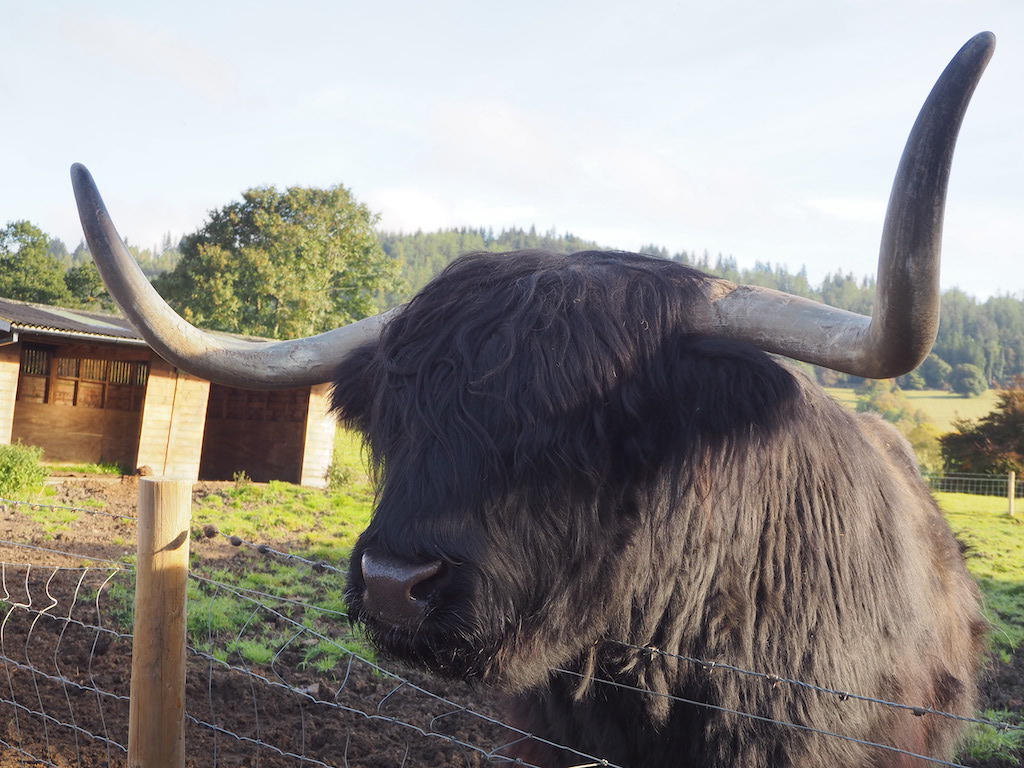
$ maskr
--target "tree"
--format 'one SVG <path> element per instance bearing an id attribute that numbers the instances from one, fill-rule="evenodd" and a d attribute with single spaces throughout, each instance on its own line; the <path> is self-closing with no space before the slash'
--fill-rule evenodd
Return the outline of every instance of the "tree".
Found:
<path id="1" fill-rule="evenodd" d="M 901 389 L 908 390 L 923 390 L 927 388 L 925 379 L 918 368 L 906 374 L 897 378 L 897 382 Z"/>
<path id="2" fill-rule="evenodd" d="M 209 219 L 198 231 L 181 239 L 181 259 L 174 269 L 154 279 L 154 285 L 185 318 L 206 328 L 278 338 L 304 336 L 334 328 L 377 312 L 376 295 L 392 288 L 397 278 L 397 263 L 385 255 L 374 231 L 376 217 L 341 185 L 328 189 L 293 187 L 282 192 L 273 187 L 248 189 L 241 199 L 211 213 Z"/>
<path id="3" fill-rule="evenodd" d="M 56 259 L 61 264 L 66 267 L 71 264 L 71 255 L 63 241 L 58 238 L 51 238 L 48 247 L 48 253 Z"/>
<path id="4" fill-rule="evenodd" d="M 978 420 L 959 420 L 954 423 L 955 431 L 940 438 L 946 472 L 991 473 L 1024 472 L 1024 379 L 1017 378 L 1015 386 L 997 392 L 997 405 L 992 412 Z"/>
<path id="5" fill-rule="evenodd" d="M 50 238 L 37 227 L 29 222 L 23 220 L 8 223 L 0 232 L 0 296 L 19 300 L 49 304 L 64 305 L 71 303 L 72 299 L 64 280 L 64 266 L 50 252 Z"/>
<path id="6" fill-rule="evenodd" d="M 104 284 L 97 268 L 91 260 L 68 269 L 64 276 L 66 286 L 74 301 L 75 305 L 84 308 L 107 312 L 116 311 L 116 307 Z"/>
<path id="7" fill-rule="evenodd" d="M 158 249 L 141 248 L 124 241 L 127 248 L 146 276 L 151 280 L 161 274 L 174 268 L 180 260 L 181 255 L 176 244 L 172 239 L 170 233 L 166 233 L 163 237 L 162 244 Z M 70 257 L 71 268 L 85 264 L 94 263 L 86 242 L 82 241 Z"/>
<path id="8" fill-rule="evenodd" d="M 983 371 L 979 367 L 969 364 L 959 364 L 954 367 L 950 379 L 950 384 L 953 391 L 965 397 L 980 395 L 988 389 L 988 384 Z"/>
<path id="9" fill-rule="evenodd" d="M 92 262 L 93 260 L 86 241 L 82 239 L 72 252 L 70 266 L 74 267 L 85 263 Z"/>
<path id="10" fill-rule="evenodd" d="M 921 365 L 916 370 L 920 372 L 928 388 L 933 389 L 947 389 L 949 386 L 949 378 L 952 372 L 952 367 L 944 360 L 935 353 L 931 353 Z"/>

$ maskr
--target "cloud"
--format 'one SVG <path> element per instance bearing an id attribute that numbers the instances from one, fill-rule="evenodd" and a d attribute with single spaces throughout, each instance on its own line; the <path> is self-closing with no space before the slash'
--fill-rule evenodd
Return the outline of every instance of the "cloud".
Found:
<path id="1" fill-rule="evenodd" d="M 498 99 L 446 103 L 435 112 L 430 129 L 435 152 L 430 161 L 436 172 L 473 177 L 507 189 L 526 190 L 566 172 L 564 127 L 540 113 L 531 113 L 512 104 Z"/>
<path id="2" fill-rule="evenodd" d="M 881 199 L 831 198 L 806 201 L 806 205 L 812 209 L 829 217 L 843 221 L 881 225 L 885 215 L 887 202 Z"/>
<path id="3" fill-rule="evenodd" d="M 395 187 L 383 187 L 372 190 L 365 196 L 370 209 L 381 214 L 380 228 L 389 231 L 414 232 L 418 230 L 430 231 L 442 228 L 461 226 L 475 227 L 490 226 L 498 228 L 535 222 L 538 210 L 530 206 L 502 205 L 492 205 L 473 199 L 452 200 L 449 196 L 436 194 L 419 187 L 408 185 Z"/>
<path id="4" fill-rule="evenodd" d="M 65 17 L 60 21 L 61 34 L 83 48 L 90 56 L 103 59 L 117 67 L 120 72 L 128 71 L 144 78 L 155 78 L 172 83 L 186 91 L 197 95 L 207 102 L 220 104 L 237 99 L 240 78 L 237 68 L 225 58 L 172 34 L 143 26 L 121 17 L 91 15 L 87 17 Z"/>

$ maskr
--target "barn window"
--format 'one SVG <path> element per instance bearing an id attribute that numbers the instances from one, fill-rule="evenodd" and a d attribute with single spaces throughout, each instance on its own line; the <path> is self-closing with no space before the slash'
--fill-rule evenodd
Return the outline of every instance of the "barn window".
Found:
<path id="1" fill-rule="evenodd" d="M 20 401 L 112 410 L 129 411 L 141 411 L 148 377 L 148 363 L 141 361 L 128 361 L 91 358 L 55 357 L 55 348 L 26 346 L 23 351 L 18 397 Z"/>
<path id="2" fill-rule="evenodd" d="M 27 402 L 46 403 L 48 400 L 52 361 L 52 349 L 25 347 L 23 352 L 17 400 Z"/>

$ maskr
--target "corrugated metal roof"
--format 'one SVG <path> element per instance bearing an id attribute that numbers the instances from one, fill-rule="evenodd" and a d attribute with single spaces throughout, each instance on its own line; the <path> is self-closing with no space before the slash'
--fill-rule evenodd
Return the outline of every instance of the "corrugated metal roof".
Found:
<path id="1" fill-rule="evenodd" d="M 91 335 L 103 340 L 133 344 L 145 344 L 144 340 L 127 319 L 115 315 L 78 309 L 71 309 L 4 298 L 0 297 L 0 331 L 6 332 L 10 330 L 48 334 Z M 206 331 L 216 336 L 264 342 L 274 341 L 263 337 L 219 331 Z"/>
<path id="2" fill-rule="evenodd" d="M 62 332 L 93 335 L 110 339 L 122 339 L 129 342 L 140 342 L 142 338 L 126 319 L 104 313 L 75 309 L 69 309 L 13 300 L 0 297 L 0 318 L 10 324 L 12 329 L 25 331 Z"/>

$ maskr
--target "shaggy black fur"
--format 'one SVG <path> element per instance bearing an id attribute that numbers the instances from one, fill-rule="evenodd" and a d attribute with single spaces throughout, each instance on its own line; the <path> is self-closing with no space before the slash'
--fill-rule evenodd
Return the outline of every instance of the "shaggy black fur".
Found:
<path id="1" fill-rule="evenodd" d="M 861 421 L 835 405 L 818 387 L 772 357 L 748 345 L 693 334 L 692 318 L 708 311 L 705 276 L 678 264 L 634 254 L 594 252 L 565 255 L 531 252 L 468 255 L 450 265 L 388 325 L 379 341 L 353 354 L 339 370 L 333 405 L 343 420 L 364 432 L 374 458 L 379 484 L 379 507 L 354 552 L 348 594 L 353 611 L 385 653 L 454 677 L 481 680 L 511 693 L 520 725 L 545 738 L 628 767 L 879 768 L 921 764 L 884 751 L 668 699 L 665 693 L 948 759 L 958 730 L 951 722 L 837 698 L 630 650 L 614 640 L 709 659 L 848 691 L 970 714 L 984 626 L 958 547 L 918 475 L 908 445 L 883 422 Z M 367 548 L 412 563 L 445 562 L 422 624 L 413 631 L 378 621 L 362 610 L 364 585 L 358 563 Z M 581 759 L 533 744 L 521 756 L 540 765 L 569 766 Z M 611 680 L 655 692 L 643 695 L 601 682 Z"/>

